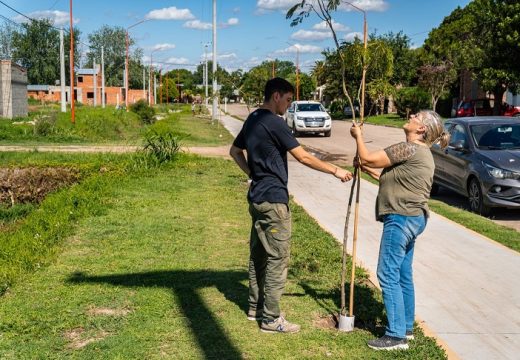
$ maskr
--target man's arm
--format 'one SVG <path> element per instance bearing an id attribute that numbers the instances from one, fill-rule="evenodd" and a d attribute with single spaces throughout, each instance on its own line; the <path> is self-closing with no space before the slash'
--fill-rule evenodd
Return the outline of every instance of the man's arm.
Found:
<path id="1" fill-rule="evenodd" d="M 229 153 L 230 155 L 243 172 L 247 174 L 246 175 L 250 176 L 250 170 L 248 166 L 246 158 L 244 154 L 244 150 L 239 148 L 234 145 L 232 145 Z"/>
<path id="2" fill-rule="evenodd" d="M 351 172 L 326 162 L 320 160 L 309 153 L 300 146 L 298 146 L 290 150 L 289 151 L 294 158 L 301 163 L 311 168 L 322 172 L 331 174 L 340 179 L 344 182 L 352 179 L 352 174 Z"/>

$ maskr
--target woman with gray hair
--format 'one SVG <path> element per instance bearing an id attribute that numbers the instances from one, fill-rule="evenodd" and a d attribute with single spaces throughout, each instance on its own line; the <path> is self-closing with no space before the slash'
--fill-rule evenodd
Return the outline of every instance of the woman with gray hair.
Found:
<path id="1" fill-rule="evenodd" d="M 388 322 L 384 337 L 368 341 L 368 346 L 377 350 L 408 349 L 408 340 L 413 340 L 413 328 L 415 313 L 415 300 L 412 267 L 415 240 L 424 230 L 429 216 L 428 201 L 433 181 L 435 163 L 429 148 L 436 142 L 443 148 L 447 146 L 450 136 L 445 132 L 440 116 L 434 111 L 424 110 L 410 116 L 409 120 L 403 127 L 407 140 L 380 150 L 371 152 L 366 148 L 360 126 L 354 123 L 350 131 L 352 136 L 356 140 L 360 169 L 379 181 L 380 185 L 376 205 L 376 219 L 384 223 L 380 247 L 377 274 L 382 291 Z M 382 174 L 377 173 L 374 168 L 383 168 Z"/>

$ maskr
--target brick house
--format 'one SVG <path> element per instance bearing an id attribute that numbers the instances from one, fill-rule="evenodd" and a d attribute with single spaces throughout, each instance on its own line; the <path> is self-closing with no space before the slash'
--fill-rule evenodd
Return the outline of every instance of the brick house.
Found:
<path id="1" fill-rule="evenodd" d="M 94 92 L 96 97 L 96 102 L 99 107 L 102 103 L 102 94 L 101 90 L 102 78 L 99 65 L 97 69 L 79 69 L 75 72 L 76 82 L 74 89 L 74 97 L 76 102 L 88 105 L 94 105 Z M 28 97 L 44 101 L 59 102 L 61 94 L 61 87 L 48 85 L 29 85 L 27 93 Z M 114 106 L 124 104 L 124 87 L 117 87 L 109 86 L 105 88 L 105 104 Z M 129 105 L 141 99 L 148 100 L 148 92 L 141 89 L 129 89 Z M 70 92 L 68 85 L 66 88 L 66 101 L 69 102 Z M 94 79 L 96 79 L 96 91 L 94 91 Z"/>

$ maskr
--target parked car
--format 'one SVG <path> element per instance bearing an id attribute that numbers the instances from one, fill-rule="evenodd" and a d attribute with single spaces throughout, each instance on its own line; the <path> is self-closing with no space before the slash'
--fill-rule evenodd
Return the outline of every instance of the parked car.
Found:
<path id="1" fill-rule="evenodd" d="M 475 99 L 477 100 L 462 101 L 458 104 L 455 116 L 458 117 L 464 117 L 485 116 L 489 116 L 493 115 L 493 107 L 491 106 L 490 99 Z"/>
<path id="2" fill-rule="evenodd" d="M 505 103 L 503 103 L 502 106 L 502 115 L 507 116 L 513 116 L 520 117 L 520 106 L 515 106 Z"/>
<path id="3" fill-rule="evenodd" d="M 353 114 L 352 109 L 350 106 L 351 105 L 346 105 L 343 110 L 344 115 L 349 118 L 351 118 Z M 359 106 L 360 105 L 356 104 L 354 106 L 355 115 L 358 116 L 359 116 Z"/>
<path id="4" fill-rule="evenodd" d="M 520 118 L 512 117 L 491 117 L 471 117 L 450 119 L 445 122 L 445 127 L 451 136 L 448 147 L 442 151 L 438 145 L 431 147 L 435 163 L 434 185 L 432 189 L 434 195 L 440 185 L 468 197 L 470 211 L 484 215 L 488 215 L 493 208 L 520 208 Z"/>
<path id="5" fill-rule="evenodd" d="M 323 133 L 325 137 L 331 137 L 332 121 L 330 116 L 322 105 L 321 103 L 313 101 L 294 101 L 288 109 L 285 115 L 285 117 L 287 124 L 291 129 L 294 135 L 298 136 L 303 133 Z"/>

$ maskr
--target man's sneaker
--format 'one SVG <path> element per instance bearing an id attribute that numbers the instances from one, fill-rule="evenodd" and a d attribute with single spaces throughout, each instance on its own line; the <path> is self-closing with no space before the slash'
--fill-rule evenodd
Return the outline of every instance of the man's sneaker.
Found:
<path id="1" fill-rule="evenodd" d="M 250 309 L 249 308 L 247 315 L 247 319 L 251 321 L 261 321 L 262 319 L 262 310 Z"/>
<path id="2" fill-rule="evenodd" d="M 397 350 L 399 349 L 404 350 L 408 349 L 408 345 L 405 337 L 404 339 L 385 335 L 383 337 L 376 339 L 368 341 L 367 343 L 370 348 L 377 350 Z"/>
<path id="3" fill-rule="evenodd" d="M 407 330 L 406 333 L 406 339 L 409 341 L 414 340 L 414 338 L 413 331 L 411 330 Z"/>
<path id="4" fill-rule="evenodd" d="M 282 316 L 270 321 L 263 320 L 261 324 L 260 331 L 268 333 L 296 333 L 300 331 L 300 325 L 294 324 L 289 322 Z"/>

